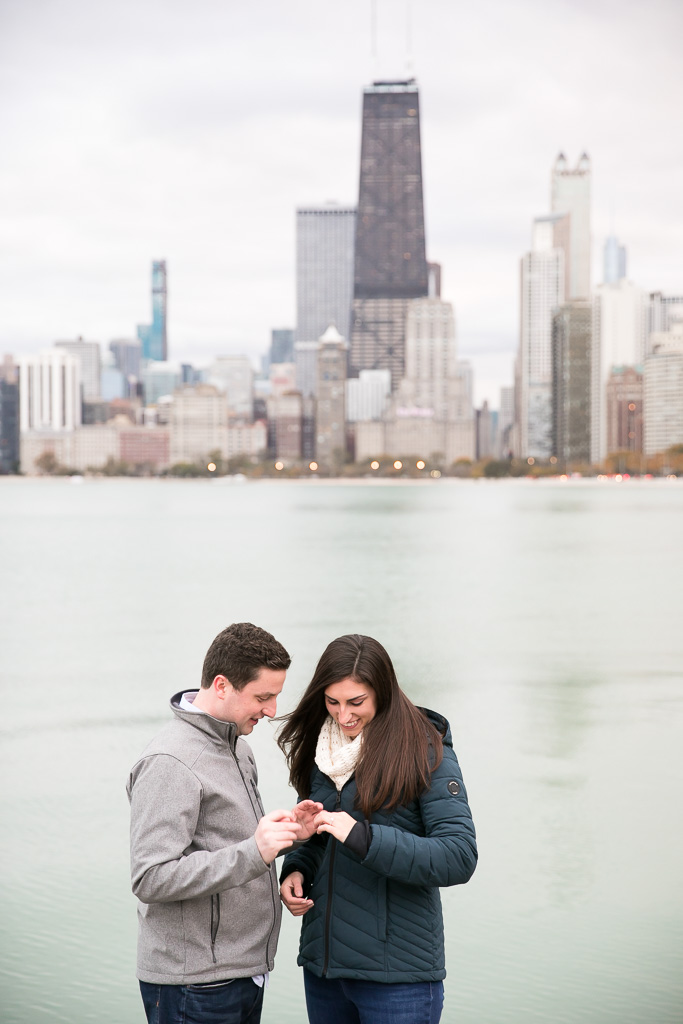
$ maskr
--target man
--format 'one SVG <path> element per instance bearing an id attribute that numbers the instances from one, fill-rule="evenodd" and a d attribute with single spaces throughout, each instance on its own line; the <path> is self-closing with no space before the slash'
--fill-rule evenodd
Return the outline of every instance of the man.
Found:
<path id="1" fill-rule="evenodd" d="M 130 773 L 127 789 L 131 807 L 131 870 L 133 891 L 139 900 L 138 976 L 148 1024 L 259 1023 L 265 979 L 272 968 L 280 924 L 281 909 L 274 863 L 276 856 L 296 841 L 306 839 L 314 832 L 313 819 L 323 805 L 304 800 L 291 811 L 277 810 L 265 815 L 258 792 L 256 768 L 251 749 L 242 736 L 250 734 L 261 718 L 274 716 L 291 657 L 272 635 L 250 623 L 234 623 L 214 639 L 205 657 L 200 689 L 175 695 L 170 701 L 174 718 L 150 743 Z"/>

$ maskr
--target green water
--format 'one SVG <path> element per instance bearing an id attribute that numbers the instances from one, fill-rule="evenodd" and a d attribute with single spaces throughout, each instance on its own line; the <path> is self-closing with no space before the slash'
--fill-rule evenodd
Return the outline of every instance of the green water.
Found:
<path id="1" fill-rule="evenodd" d="M 271 630 L 294 655 L 280 710 L 294 703 L 326 642 L 343 632 L 367 632 L 386 644 L 409 696 L 449 717 L 478 828 L 481 862 L 469 886 L 444 891 L 448 973 L 443 1024 L 527 1024 L 531 1022 L 655 1024 L 683 1021 L 683 843 L 681 815 L 683 724 L 683 485 L 660 482 L 617 484 L 441 481 L 425 485 L 221 484 L 213 481 L 2 480 L 0 484 L 1 871 L 0 1018 L 4 1024 L 133 1024 L 145 1020 L 134 975 L 136 920 L 128 879 L 126 775 L 137 754 L 168 717 L 167 700 L 177 689 L 197 685 L 203 654 L 214 635 L 231 620 L 253 620 Z M 263 1024 L 306 1022 L 300 974 L 295 962 L 298 923 L 288 918 L 266 1000 Z M 252 736 L 267 808 L 291 802 L 272 727 L 262 722 Z"/>

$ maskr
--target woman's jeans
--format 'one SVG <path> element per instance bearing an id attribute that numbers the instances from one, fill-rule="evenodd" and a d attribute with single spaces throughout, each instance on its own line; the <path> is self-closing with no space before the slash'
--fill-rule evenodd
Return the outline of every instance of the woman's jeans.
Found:
<path id="1" fill-rule="evenodd" d="M 391 984 L 349 979 L 320 979 L 304 968 L 304 983 L 308 1015 L 310 1024 L 439 1024 L 443 1005 L 443 982 L 402 983 Z"/>
<path id="2" fill-rule="evenodd" d="M 264 989 L 256 985 L 251 978 L 241 978 L 219 986 L 182 985 L 156 985 L 140 981 L 140 987 L 148 1024 L 260 1024 Z"/>

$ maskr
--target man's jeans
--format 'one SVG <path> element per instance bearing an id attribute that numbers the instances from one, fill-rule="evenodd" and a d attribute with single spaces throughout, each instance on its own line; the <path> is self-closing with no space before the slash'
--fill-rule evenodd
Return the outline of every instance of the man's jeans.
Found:
<path id="1" fill-rule="evenodd" d="M 443 1005 L 443 982 L 435 982 L 387 984 L 375 982 L 347 979 L 328 980 L 319 978 L 304 968 L 304 982 L 308 1015 L 310 1024 L 439 1024 Z"/>
<path id="2" fill-rule="evenodd" d="M 260 1024 L 264 989 L 256 985 L 251 978 L 241 978 L 218 986 L 210 985 L 156 985 L 140 981 L 140 987 L 148 1024 Z"/>

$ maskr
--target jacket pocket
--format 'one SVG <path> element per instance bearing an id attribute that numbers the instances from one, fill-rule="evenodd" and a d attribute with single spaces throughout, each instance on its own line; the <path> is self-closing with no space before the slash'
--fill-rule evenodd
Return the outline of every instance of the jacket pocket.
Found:
<path id="1" fill-rule="evenodd" d="M 216 939 L 220 922 L 220 894 L 211 895 L 210 935 L 212 959 L 213 963 L 217 962 L 215 951 L 215 947 Z"/>

